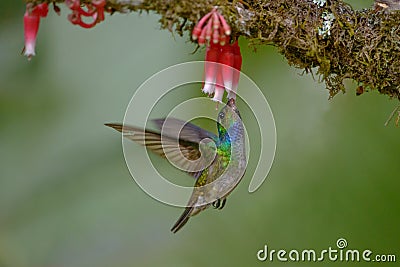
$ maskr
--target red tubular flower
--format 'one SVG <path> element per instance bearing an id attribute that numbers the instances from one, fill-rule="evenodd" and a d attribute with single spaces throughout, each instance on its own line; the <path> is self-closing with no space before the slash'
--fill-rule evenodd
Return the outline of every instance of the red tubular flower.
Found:
<path id="1" fill-rule="evenodd" d="M 46 17 L 48 13 L 48 7 L 47 3 L 43 3 L 34 7 L 30 12 L 30 14 L 42 17 Z"/>
<path id="2" fill-rule="evenodd" d="M 205 63 L 205 75 L 203 88 L 203 92 L 210 95 L 214 93 L 213 100 L 221 103 L 225 89 L 228 93 L 228 99 L 232 98 L 236 98 L 236 94 L 238 86 L 242 61 L 242 59 L 239 46 L 237 41 L 230 45 L 230 39 L 231 29 L 222 15 L 218 11 L 216 6 L 213 10 L 200 19 L 192 31 L 192 40 L 198 40 L 199 45 L 207 44 Z"/>
<path id="3" fill-rule="evenodd" d="M 25 46 L 24 51 L 25 51 L 24 55 L 28 57 L 29 61 L 35 54 L 35 47 L 37 34 L 39 29 L 40 21 L 40 17 L 46 17 L 48 13 L 48 7 L 47 3 L 42 3 L 32 8 L 32 5 L 27 5 L 25 14 L 24 15 L 24 30 Z"/>
<path id="4" fill-rule="evenodd" d="M 215 91 L 214 96 L 212 100 L 217 102 L 221 102 L 222 104 L 222 100 L 224 93 L 224 84 L 223 77 L 221 71 L 218 71 L 217 74 L 215 87 Z"/>
<path id="5" fill-rule="evenodd" d="M 232 90 L 233 78 L 233 71 L 234 61 L 233 46 L 229 45 L 224 45 L 221 50 L 221 54 L 219 58 L 219 63 L 221 63 L 221 71 L 223 79 L 223 84 L 225 88 L 228 92 Z"/>
<path id="6" fill-rule="evenodd" d="M 210 94 L 214 93 L 215 89 L 215 85 L 217 77 L 217 73 L 219 72 L 219 65 L 217 64 L 221 49 L 219 45 L 218 44 L 214 44 L 207 47 L 205 61 L 205 80 L 203 89 L 202 89 L 204 93 Z"/>
<path id="7" fill-rule="evenodd" d="M 24 47 L 25 52 L 24 55 L 28 57 L 29 61 L 33 55 L 34 57 L 35 55 L 35 47 L 37 34 L 39 27 L 40 21 L 40 17 L 31 14 L 30 15 L 28 11 L 26 11 L 24 17 L 24 27 L 25 45 L 25 49 Z"/>
<path id="8" fill-rule="evenodd" d="M 205 80 L 203 90 L 204 93 L 210 94 L 214 94 L 213 100 L 221 103 L 224 91 L 225 89 L 228 94 L 227 99 L 234 98 L 235 100 L 239 81 L 242 59 L 238 42 L 236 42 L 222 46 L 218 44 L 210 43 L 206 50 L 205 73 Z"/>
<path id="9" fill-rule="evenodd" d="M 236 99 L 236 93 L 238 88 L 239 82 L 240 74 L 242 63 L 242 58 L 239 45 L 238 46 L 238 41 L 237 41 L 232 44 L 232 45 L 234 57 L 233 70 L 232 90 L 228 91 L 228 99 L 232 98 Z"/>

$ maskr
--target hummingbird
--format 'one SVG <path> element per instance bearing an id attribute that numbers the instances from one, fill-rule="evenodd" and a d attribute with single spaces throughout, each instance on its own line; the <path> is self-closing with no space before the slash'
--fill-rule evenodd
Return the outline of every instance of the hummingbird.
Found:
<path id="1" fill-rule="evenodd" d="M 247 164 L 245 145 L 245 134 L 242 120 L 234 99 L 232 97 L 217 115 L 217 126 L 218 136 L 191 123 L 174 118 L 154 119 L 154 123 L 160 132 L 119 124 L 110 123 L 104 124 L 122 133 L 124 137 L 143 145 L 160 156 L 170 159 L 175 159 L 174 163 L 195 179 L 193 191 L 185 209 L 171 229 L 174 234 L 188 222 L 189 218 L 212 206 L 216 209 L 221 209 L 225 206 L 227 197 L 239 183 L 244 175 Z M 176 160 L 177 154 L 181 154 L 180 158 Z"/>

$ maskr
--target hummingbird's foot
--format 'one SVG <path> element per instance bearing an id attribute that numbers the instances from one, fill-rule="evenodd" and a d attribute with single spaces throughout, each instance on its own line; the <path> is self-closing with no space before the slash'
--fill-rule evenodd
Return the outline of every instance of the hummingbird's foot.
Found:
<path id="1" fill-rule="evenodd" d="M 221 206 L 219 208 L 220 211 L 225 205 L 226 203 L 226 198 L 225 197 L 222 201 Z"/>
<path id="2" fill-rule="evenodd" d="M 220 199 L 218 199 L 212 203 L 212 206 L 216 209 L 218 209 L 219 208 L 221 203 Z"/>
<path id="3" fill-rule="evenodd" d="M 224 207 L 226 202 L 226 198 L 225 197 L 222 201 L 219 199 L 218 199 L 212 203 L 212 205 L 215 209 L 219 209 L 220 210 Z"/>

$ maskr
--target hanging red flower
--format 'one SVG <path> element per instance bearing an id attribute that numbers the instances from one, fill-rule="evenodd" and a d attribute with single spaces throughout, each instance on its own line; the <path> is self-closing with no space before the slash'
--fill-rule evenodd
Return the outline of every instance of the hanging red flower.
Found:
<path id="1" fill-rule="evenodd" d="M 24 55 L 28 57 L 29 61 L 35 54 L 35 49 L 37 34 L 39 29 L 40 21 L 40 17 L 46 17 L 48 13 L 48 7 L 47 3 L 43 3 L 32 7 L 32 4 L 27 4 L 26 9 L 24 16 L 24 38 L 25 40 Z"/>

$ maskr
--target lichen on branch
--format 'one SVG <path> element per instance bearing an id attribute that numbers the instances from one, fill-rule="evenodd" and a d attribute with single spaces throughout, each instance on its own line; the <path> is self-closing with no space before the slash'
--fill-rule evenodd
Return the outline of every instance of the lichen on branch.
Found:
<path id="1" fill-rule="evenodd" d="M 107 0 L 106 9 L 111 13 L 137 11 L 144 11 L 157 13 L 161 16 L 160 21 L 162 27 L 181 34 L 186 31 L 191 31 L 198 20 L 216 5 L 231 26 L 234 39 L 240 36 L 248 39 L 251 45 L 273 45 L 284 55 L 290 65 L 308 72 L 314 70 L 326 84 L 331 96 L 345 90 L 342 82 L 346 79 L 354 79 L 364 91 L 377 90 L 382 94 L 400 99 L 400 11 L 387 12 L 373 8 L 365 10 L 357 11 L 347 4 L 340 0 L 317 1 L 313 0 L 175 0 Z M 64 0 L 25 0 L 35 4 L 44 3 L 62 3 Z M 81 3 L 89 3 L 89 0 L 82 0 Z"/>

